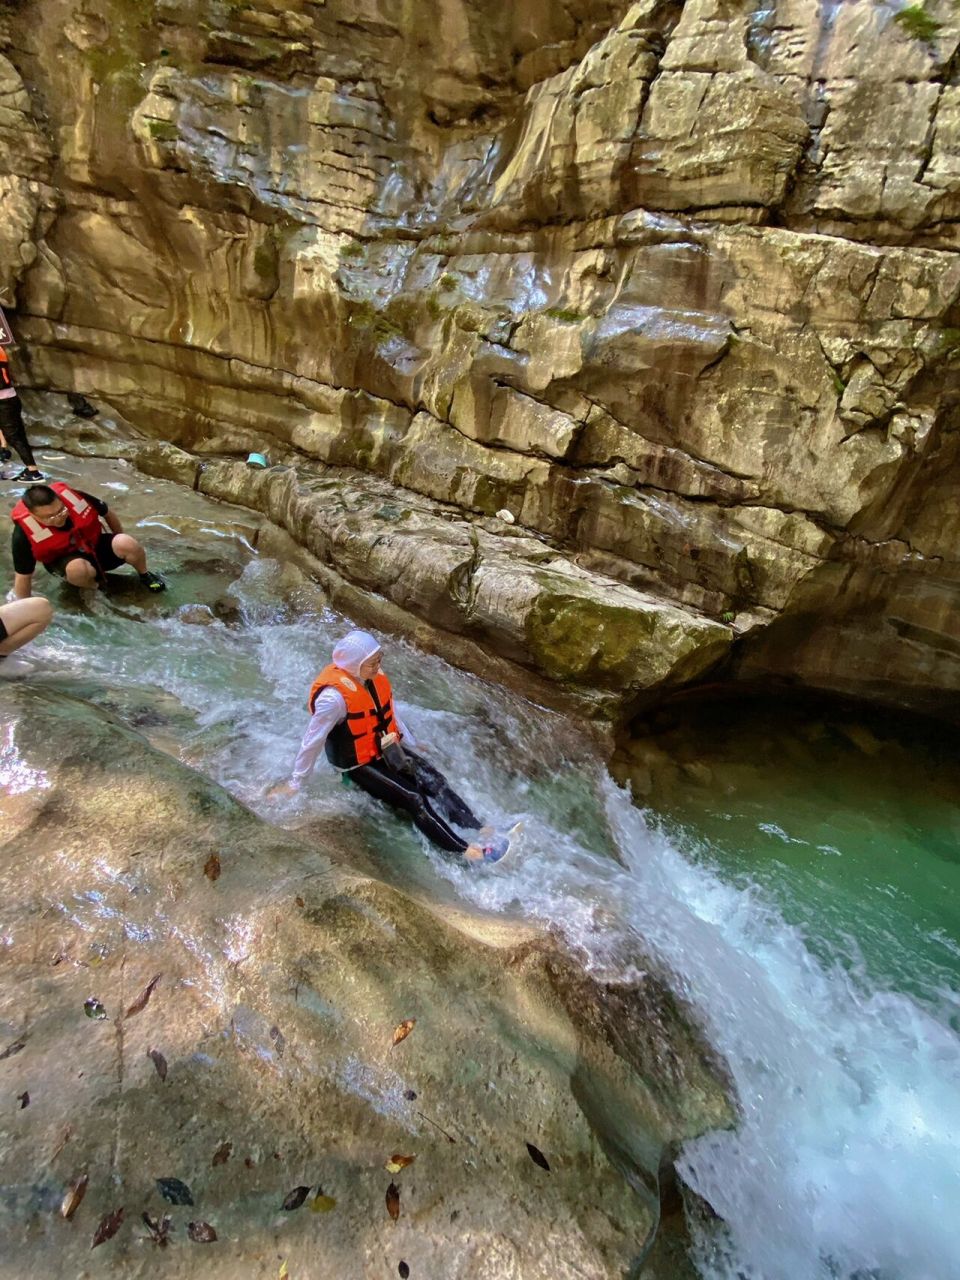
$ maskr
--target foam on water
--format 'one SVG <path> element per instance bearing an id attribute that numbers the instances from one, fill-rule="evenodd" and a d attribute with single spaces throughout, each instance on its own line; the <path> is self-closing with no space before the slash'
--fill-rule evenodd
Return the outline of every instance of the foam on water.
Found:
<path id="1" fill-rule="evenodd" d="M 108 635 L 80 615 L 39 647 L 52 672 L 95 671 L 112 687 L 142 688 L 146 679 L 193 714 L 180 754 L 268 818 L 293 824 L 334 812 L 378 826 L 392 848 L 414 851 L 423 874 L 476 907 L 549 922 L 584 949 L 595 966 L 628 971 L 654 952 L 698 1011 L 711 1040 L 729 1063 L 743 1115 L 737 1131 L 712 1134 L 686 1145 L 679 1165 L 684 1179 L 716 1209 L 726 1226 L 698 1228 L 699 1267 L 712 1280 L 940 1280 L 960 1273 L 960 1046 L 957 993 L 941 982 L 923 1000 L 872 984 L 864 968 L 814 952 L 800 927 L 788 925 L 762 888 L 729 884 L 653 826 L 612 781 L 569 723 L 398 644 L 389 644 L 387 662 L 407 722 L 473 808 L 501 823 L 526 815 L 519 853 L 500 869 L 469 869 L 425 847 L 408 825 L 341 785 L 323 765 L 295 804 L 283 809 L 264 800 L 266 786 L 288 775 L 306 719 L 305 692 L 347 623 L 332 612 L 297 617 L 277 601 L 279 566 L 254 561 L 234 589 L 245 626 L 189 625 L 172 615 L 149 627 L 114 610 Z"/>

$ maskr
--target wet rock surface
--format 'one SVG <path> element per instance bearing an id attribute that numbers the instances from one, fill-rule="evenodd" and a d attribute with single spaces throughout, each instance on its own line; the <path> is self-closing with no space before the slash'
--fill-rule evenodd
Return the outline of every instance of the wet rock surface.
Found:
<path id="1" fill-rule="evenodd" d="M 958 688 L 956 387 L 957 317 L 956 12 L 938 2 L 922 23 L 873 0 L 844 4 L 642 3 L 526 7 L 522 17 L 474 0 L 445 4 L 435 25 L 382 6 L 223 4 L 209 17 L 189 0 L 161 0 L 148 22 L 125 0 L 96 13 L 74 0 L 41 0 L 27 26 L 5 11 L 0 28 L 7 120 L 0 155 L 16 186 L 6 300 L 16 302 L 20 381 L 103 396 L 143 431 L 200 454 L 266 454 L 364 471 L 397 489 L 486 519 L 508 510 L 515 533 L 562 549 L 602 594 L 610 580 L 653 599 L 662 630 L 726 626 L 735 652 L 724 674 L 770 674 L 928 710 Z M 479 612 L 464 628 L 475 643 L 511 645 Z M 410 590 L 407 608 L 434 622 L 433 605 Z M 624 654 L 614 628 L 608 667 L 644 657 Z"/>
<path id="2" fill-rule="evenodd" d="M 23 1274 L 83 1272 L 98 1223 L 123 1206 L 123 1223 L 101 1246 L 97 1265 L 109 1270 L 274 1277 L 285 1261 L 291 1274 L 389 1275 L 405 1259 L 412 1275 L 619 1276 L 648 1244 L 657 1222 L 656 1160 L 665 1144 L 732 1118 L 721 1080 L 678 1016 L 661 1016 L 658 1051 L 626 1054 L 559 994 L 557 966 L 502 924 L 487 931 L 475 919 L 469 936 L 394 890 L 334 868 L 322 851 L 265 824 L 215 785 L 161 753 L 113 716 L 60 690 L 0 686 L 4 724 L 2 824 L 2 1075 L 5 1097 L 29 1091 L 30 1106 L 4 1109 L 0 1172 L 6 1262 Z M 643 1076 L 679 1053 L 698 1088 Z M 629 1129 L 632 1144 L 612 1165 L 602 1127 Z M 60 1202 L 84 1171 L 90 1184 L 68 1222 Z M 415 1155 L 416 1162 L 392 1175 L 383 1167 L 394 1152 Z M 190 1223 L 207 1223 L 217 1236 L 200 1263 L 193 1252 L 207 1237 Z M 383 1199 L 391 1180 L 400 1192 L 396 1222 Z M 154 1239 L 164 1213 L 173 1221 L 165 1250 Z M 302 1207 L 281 1207 L 296 1187 L 310 1188 Z M 398 1044 L 394 1029 L 407 1018 L 416 1023 Z M 539 1168 L 527 1142 L 550 1164 Z"/>

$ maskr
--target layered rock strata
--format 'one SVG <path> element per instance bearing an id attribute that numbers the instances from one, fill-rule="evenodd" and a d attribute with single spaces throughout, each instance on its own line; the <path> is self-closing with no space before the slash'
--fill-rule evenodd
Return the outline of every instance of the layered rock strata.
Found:
<path id="1" fill-rule="evenodd" d="M 272 458 L 364 470 L 410 493 L 451 505 L 471 521 L 507 510 L 516 528 L 603 592 L 635 591 L 704 642 L 684 679 L 726 662 L 724 674 L 773 675 L 955 714 L 960 676 L 956 411 L 960 269 L 958 262 L 957 14 L 944 0 L 917 13 L 888 3 L 720 0 L 522 7 L 446 3 L 432 21 L 389 5 L 157 2 L 148 22 L 124 0 L 95 13 L 80 2 L 38 0 L 36 24 L 7 23 L 7 78 L 25 75 L 47 145 L 37 199 L 57 217 L 33 215 L 32 238 L 8 276 L 30 381 L 103 395 L 144 431 L 202 455 L 266 450 Z M 674 678 L 670 662 L 639 671 L 629 692 Z M 27 176 L 29 147 L 6 140 L 9 170 Z M 607 634 L 595 620 L 589 647 L 602 652 Z M 480 614 L 466 632 L 487 641 Z"/>

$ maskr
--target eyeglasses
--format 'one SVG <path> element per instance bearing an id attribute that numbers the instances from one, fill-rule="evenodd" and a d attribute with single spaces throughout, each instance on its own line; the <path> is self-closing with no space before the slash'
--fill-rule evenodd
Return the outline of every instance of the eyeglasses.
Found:
<path id="1" fill-rule="evenodd" d="M 61 504 L 59 508 L 52 513 L 45 515 L 39 515 L 39 513 L 34 513 L 36 517 L 41 523 L 46 524 L 56 523 L 65 517 L 68 513 L 66 506 Z"/>

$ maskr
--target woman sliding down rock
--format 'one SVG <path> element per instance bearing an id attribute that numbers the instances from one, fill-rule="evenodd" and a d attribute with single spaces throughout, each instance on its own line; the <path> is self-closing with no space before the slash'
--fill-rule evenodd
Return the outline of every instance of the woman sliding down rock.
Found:
<path id="1" fill-rule="evenodd" d="M 473 861 L 497 861 L 507 850 L 509 839 L 494 835 L 451 788 L 441 773 L 411 748 L 414 738 L 395 711 L 390 681 L 381 670 L 381 647 L 372 635 L 353 630 L 334 647 L 332 661 L 315 679 L 307 701 L 311 717 L 289 782 L 272 787 L 268 795 L 294 794 L 312 770 L 322 747 L 330 763 L 368 794 L 410 814 L 417 827 L 437 846 Z M 478 834 L 478 843 L 469 844 L 451 828 L 450 823 Z"/>
<path id="2" fill-rule="evenodd" d="M 103 584 L 109 571 L 128 563 L 137 571 L 142 585 L 153 594 L 167 589 L 163 578 L 147 569 L 144 549 L 138 541 L 124 532 L 119 519 L 102 500 L 81 491 L 74 491 L 61 481 L 29 487 L 10 515 L 15 525 L 11 545 L 15 576 L 13 596 L 22 600 L 31 596 L 33 575 L 38 563 L 78 588 L 93 588 Z"/>

